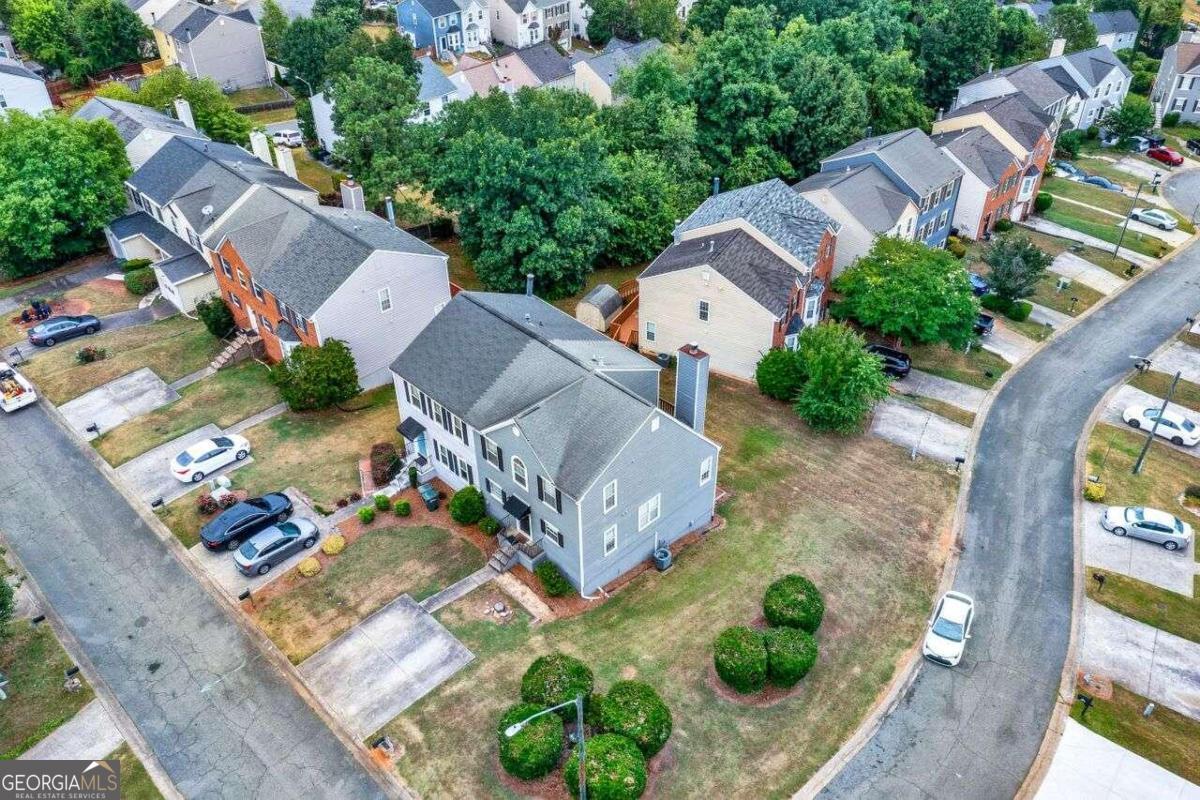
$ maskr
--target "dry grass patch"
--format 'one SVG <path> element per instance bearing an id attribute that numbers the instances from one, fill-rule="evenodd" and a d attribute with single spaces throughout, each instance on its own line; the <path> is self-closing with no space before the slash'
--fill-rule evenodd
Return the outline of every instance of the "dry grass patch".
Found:
<path id="1" fill-rule="evenodd" d="M 340 191 L 340 182 L 346 177 L 343 173 L 331 169 L 313 157 L 305 147 L 292 149 L 298 180 L 321 193 L 326 194 Z M 293 116 L 295 110 L 289 109 Z"/>
<path id="2" fill-rule="evenodd" d="M 968 353 L 943 344 L 921 345 L 912 344 L 903 347 L 904 351 L 910 354 L 914 368 L 951 380 L 988 390 L 1010 366 L 999 356 L 983 349 L 980 344 L 974 343 Z"/>
<path id="3" fill-rule="evenodd" d="M 27 619 L 11 622 L 11 636 L 0 645 L 0 669 L 11 682 L 7 689 L 8 699 L 0 702 L 0 759 L 13 759 L 40 741 L 72 717 L 94 697 L 93 691 L 85 682 L 81 690 L 72 694 L 63 688 L 65 670 L 74 665 L 47 624 L 33 626 Z"/>
<path id="4" fill-rule="evenodd" d="M 1129 383 L 1133 386 L 1147 392 L 1159 398 L 1165 398 L 1175 377 L 1169 374 L 1152 371 L 1137 374 Z M 1171 403 L 1196 411 L 1200 411 L 1200 385 L 1181 379 L 1178 382 Z"/>
<path id="5" fill-rule="evenodd" d="M 924 409 L 951 421 L 969 428 L 973 427 L 975 420 L 975 414 L 943 401 L 918 395 L 900 394 L 899 397 L 904 401 Z"/>
<path id="6" fill-rule="evenodd" d="M 70 289 L 63 293 L 64 300 L 78 300 L 87 304 L 87 312 L 101 317 L 138 308 L 141 298 L 130 293 L 122 282 L 101 278 Z"/>
<path id="7" fill-rule="evenodd" d="M 728 526 L 682 552 L 670 573 L 645 572 L 607 601 L 582 615 L 521 631 L 521 623 L 503 627 L 462 613 L 470 605 L 442 613 L 442 621 L 478 655 L 471 665 L 386 727 L 405 752 L 397 768 L 425 797 L 479 797 L 508 795 L 496 770 L 495 721 L 503 709 L 517 698 L 521 674 L 537 655 L 556 648 L 580 657 L 593 668 L 599 686 L 633 675 L 658 688 L 676 720 L 670 746 L 675 760 L 658 778 L 657 797 L 758 797 L 792 793 L 831 755 L 856 725 L 892 674 L 898 658 L 917 640 L 934 593 L 942 557 L 938 543 L 950 524 L 957 483 L 940 464 L 910 461 L 905 451 L 869 436 L 843 438 L 816 434 L 804 427 L 786 405 L 768 401 L 747 385 L 716 378 L 710 396 L 709 435 L 723 445 L 719 481 L 736 494 L 722 509 Z M 713 638 L 724 627 L 760 616 L 762 595 L 769 582 L 791 571 L 810 576 L 824 593 L 828 610 L 819 634 L 822 655 L 798 695 L 765 710 L 722 701 L 706 684 Z"/>

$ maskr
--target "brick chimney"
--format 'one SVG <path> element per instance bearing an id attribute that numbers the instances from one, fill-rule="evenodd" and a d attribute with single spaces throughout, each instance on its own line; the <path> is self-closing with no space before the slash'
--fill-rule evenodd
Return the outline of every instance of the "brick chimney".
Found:
<path id="1" fill-rule="evenodd" d="M 693 342 L 680 348 L 677 355 L 675 398 L 675 417 L 699 433 L 703 434 L 705 425 L 705 415 L 709 377 L 709 355 L 700 349 L 697 343 Z"/>
<path id="2" fill-rule="evenodd" d="M 340 183 L 340 190 L 343 208 L 350 210 L 366 210 L 364 192 L 362 186 L 354 181 L 352 177 L 346 177 L 348 178 Z"/>

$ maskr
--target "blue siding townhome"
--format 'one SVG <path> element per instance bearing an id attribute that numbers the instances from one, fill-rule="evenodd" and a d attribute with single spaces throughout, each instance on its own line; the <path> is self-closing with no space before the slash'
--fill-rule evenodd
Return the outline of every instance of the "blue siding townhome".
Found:
<path id="1" fill-rule="evenodd" d="M 963 172 L 924 132 L 914 128 L 862 140 L 822 160 L 820 172 L 847 171 L 857 166 L 874 165 L 901 191 L 910 197 L 918 207 L 915 239 L 933 247 L 943 247 L 950 231 Z"/>
<path id="2" fill-rule="evenodd" d="M 431 48 L 435 60 L 445 60 L 452 53 L 462 53 L 464 41 L 460 6 L 453 0 L 402 0 L 396 7 L 398 33 L 409 37 L 416 49 Z"/>
<path id="3" fill-rule="evenodd" d="M 658 365 L 594 331 L 532 295 L 460 292 L 391 364 L 408 460 L 457 490 L 470 484 L 483 491 L 490 514 L 502 522 L 501 547 L 505 567 L 518 561 L 528 567 L 545 558 L 555 563 L 586 598 L 651 557 L 654 550 L 710 524 L 714 513 L 719 446 L 703 435 L 709 357 L 693 344 L 679 350 L 675 417 L 659 408 Z"/>

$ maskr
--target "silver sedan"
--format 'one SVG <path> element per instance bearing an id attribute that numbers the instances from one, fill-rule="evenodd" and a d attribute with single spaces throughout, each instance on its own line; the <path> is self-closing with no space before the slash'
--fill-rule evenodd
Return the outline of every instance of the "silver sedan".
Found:
<path id="1" fill-rule="evenodd" d="M 244 542 L 234 555 L 235 563 L 242 574 L 249 576 L 267 574 L 273 567 L 285 561 L 299 551 L 313 548 L 319 539 L 319 532 L 314 522 L 306 518 L 296 517 L 289 521 L 268 527 Z"/>

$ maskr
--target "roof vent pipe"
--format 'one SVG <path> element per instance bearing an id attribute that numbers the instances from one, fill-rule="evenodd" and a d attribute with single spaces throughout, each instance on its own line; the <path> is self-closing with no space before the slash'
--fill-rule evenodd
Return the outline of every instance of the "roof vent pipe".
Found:
<path id="1" fill-rule="evenodd" d="M 720 176 L 714 176 L 712 180 L 712 196 L 717 196 L 720 192 Z"/>
<path id="2" fill-rule="evenodd" d="M 533 297 L 534 278 L 534 274 L 531 272 L 526 274 L 526 282 L 525 293 L 527 297 Z"/>

